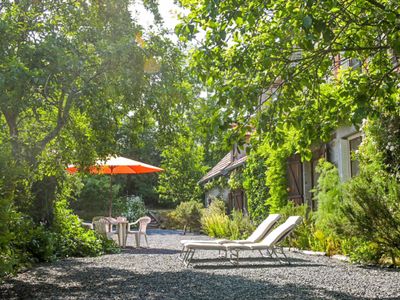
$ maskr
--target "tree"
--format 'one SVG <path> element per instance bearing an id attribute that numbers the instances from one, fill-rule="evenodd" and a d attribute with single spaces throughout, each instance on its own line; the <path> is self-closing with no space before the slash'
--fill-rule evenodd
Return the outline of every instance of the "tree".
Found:
<path id="1" fill-rule="evenodd" d="M 166 170 L 160 174 L 159 183 L 157 190 L 161 200 L 171 203 L 179 204 L 179 203 L 192 200 L 201 201 L 201 189 L 197 182 L 198 182 L 205 172 L 206 168 L 203 164 L 203 159 L 204 151 L 202 146 L 195 143 L 194 139 L 189 135 L 187 136 L 181 135 L 176 138 L 176 142 L 166 147 L 162 154 L 162 167 Z"/>
<path id="2" fill-rule="evenodd" d="M 139 113 L 152 110 L 151 106 L 144 104 L 143 97 L 146 86 L 156 70 L 146 73 L 146 64 L 149 60 L 154 61 L 151 49 L 137 38 L 141 29 L 131 18 L 128 8 L 131 1 L 123 0 L 109 2 L 87 1 L 44 1 L 3 1 L 0 7 L 0 34 L 2 38 L 0 42 L 0 89 L 2 89 L 0 107 L 0 122 L 7 131 L 1 131 L 0 142 L 10 147 L 12 161 L 24 168 L 25 188 L 21 195 L 15 194 L 14 203 L 25 212 L 38 212 L 37 220 L 50 217 L 42 212 L 52 208 L 51 202 L 65 175 L 63 169 L 68 162 L 75 162 L 83 166 L 91 164 L 98 157 L 104 157 L 116 151 L 116 134 L 122 120 L 128 112 Z M 37 206 L 33 211 L 31 205 Z M 17 191 L 23 190 L 18 186 Z M 32 192 L 31 196 L 26 194 Z"/>
<path id="3" fill-rule="evenodd" d="M 314 141 L 327 139 L 339 122 L 359 124 L 363 118 L 379 116 L 384 111 L 399 110 L 399 63 L 397 55 L 400 51 L 399 2 L 395 1 L 380 2 L 371 0 L 351 1 L 280 1 L 207 1 L 181 0 L 181 5 L 191 11 L 176 29 L 182 40 L 192 39 L 201 28 L 205 33 L 205 37 L 192 55 L 192 66 L 194 71 L 219 98 L 219 105 L 225 108 L 221 111 L 226 123 L 235 122 L 241 124 L 242 135 L 246 130 L 243 125 L 253 122 L 260 131 L 264 131 L 274 145 L 280 144 L 285 138 L 286 128 L 298 128 L 300 135 L 299 142 L 303 149 L 308 149 Z M 348 61 L 353 67 L 339 70 L 335 68 L 339 60 Z M 260 106 L 260 97 L 263 93 L 267 100 Z M 262 106 L 258 119 L 252 116 Z"/>

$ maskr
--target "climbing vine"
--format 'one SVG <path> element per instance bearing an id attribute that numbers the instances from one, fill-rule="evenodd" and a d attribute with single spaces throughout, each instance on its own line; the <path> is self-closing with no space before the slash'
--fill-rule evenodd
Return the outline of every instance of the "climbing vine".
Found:
<path id="1" fill-rule="evenodd" d="M 268 188 L 266 185 L 266 172 L 267 168 L 266 161 L 266 155 L 260 151 L 258 139 L 253 139 L 251 143 L 251 149 L 247 155 L 246 167 L 245 168 L 243 174 L 244 179 L 243 184 L 246 194 L 248 203 L 248 209 L 251 219 L 257 223 L 262 221 L 268 214 L 269 210 L 266 201 L 269 196 Z"/>
<path id="2" fill-rule="evenodd" d="M 227 177 L 223 176 L 219 176 L 219 177 L 213 179 L 204 184 L 204 191 L 209 191 L 216 187 L 223 188 L 228 187 L 228 181 Z"/>
<path id="3" fill-rule="evenodd" d="M 242 189 L 243 187 L 243 182 L 244 180 L 242 168 L 237 168 L 239 169 L 234 169 L 230 174 L 228 182 L 227 182 L 229 187 L 231 190 L 235 190 Z"/>
<path id="4" fill-rule="evenodd" d="M 298 134 L 292 127 L 286 131 L 286 137 L 279 146 L 272 146 L 267 135 L 259 136 L 254 136 L 252 140 L 252 150 L 248 155 L 246 166 L 244 173 L 244 185 L 248 201 L 249 211 L 253 220 L 258 221 L 263 219 L 269 213 L 275 213 L 280 211 L 287 203 L 288 192 L 287 189 L 287 179 L 286 175 L 287 169 L 287 158 L 297 152 L 301 154 L 305 158 L 309 157 L 309 153 L 301 150 L 298 141 Z"/>

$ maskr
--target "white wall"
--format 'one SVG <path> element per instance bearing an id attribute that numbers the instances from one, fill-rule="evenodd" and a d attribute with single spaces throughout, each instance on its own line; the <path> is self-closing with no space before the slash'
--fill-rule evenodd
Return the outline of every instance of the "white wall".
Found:
<path id="1" fill-rule="evenodd" d="M 208 200 L 209 198 L 213 199 L 214 198 L 218 198 L 223 200 L 227 203 L 228 201 L 229 189 L 220 187 L 214 187 L 210 190 L 205 192 L 205 205 L 207 208 L 208 204 Z"/>
<path id="2" fill-rule="evenodd" d="M 329 149 L 328 151 L 329 155 L 328 160 L 336 165 L 338 169 L 341 180 L 344 181 L 348 180 L 351 176 L 350 163 L 350 156 L 349 137 L 353 137 L 362 134 L 353 126 L 342 126 L 335 131 L 336 136 L 328 145 Z"/>

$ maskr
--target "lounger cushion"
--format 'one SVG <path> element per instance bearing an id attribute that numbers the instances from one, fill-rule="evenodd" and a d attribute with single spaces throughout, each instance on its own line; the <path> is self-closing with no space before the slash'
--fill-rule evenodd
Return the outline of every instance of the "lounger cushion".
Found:
<path id="1" fill-rule="evenodd" d="M 267 233 L 271 231 L 272 228 L 280 218 L 282 216 L 279 214 L 270 214 L 257 228 L 247 239 L 247 243 L 254 243 L 258 242 L 263 239 L 263 238 Z"/>
<path id="2" fill-rule="evenodd" d="M 185 249 L 194 249 L 211 250 L 226 250 L 225 246 L 223 244 L 213 243 L 199 243 L 195 242 L 197 243 L 187 243 L 184 245 Z"/>

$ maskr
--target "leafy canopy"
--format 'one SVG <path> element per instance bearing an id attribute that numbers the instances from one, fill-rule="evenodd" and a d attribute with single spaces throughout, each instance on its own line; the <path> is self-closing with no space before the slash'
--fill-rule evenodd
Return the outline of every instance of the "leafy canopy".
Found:
<path id="1" fill-rule="evenodd" d="M 384 109 L 399 109 L 399 94 L 398 54 L 400 50 L 399 2 L 390 0 L 382 2 L 368 0 L 352 1 L 338 0 L 310 1 L 290 0 L 265 1 L 257 0 L 214 1 L 181 0 L 180 4 L 190 11 L 176 30 L 182 40 L 193 39 L 200 30 L 205 34 L 198 48 L 193 51 L 191 63 L 194 71 L 209 89 L 215 91 L 220 106 L 225 108 L 219 111 L 226 123 L 237 122 L 244 135 L 246 129 L 244 125 L 252 122 L 261 131 L 265 131 L 273 145 L 280 144 L 285 138 L 285 127 L 299 128 L 299 143 L 304 149 L 317 140 L 326 139 L 339 122 L 360 123 L 362 118 L 380 115 Z M 343 63 L 350 60 L 350 64 L 361 66 L 357 68 L 337 68 L 339 59 Z M 256 119 L 252 117 L 260 106 L 264 107 Z M 265 102 L 261 106 L 260 97 L 263 93 Z"/>

